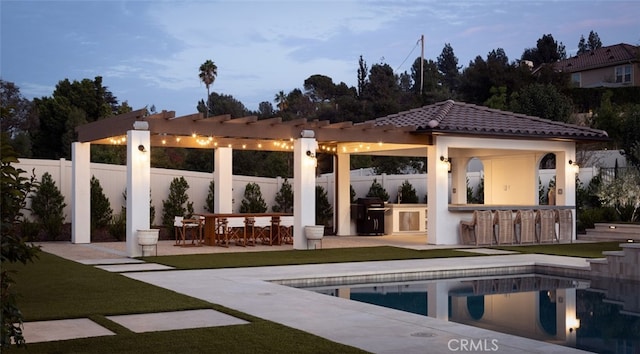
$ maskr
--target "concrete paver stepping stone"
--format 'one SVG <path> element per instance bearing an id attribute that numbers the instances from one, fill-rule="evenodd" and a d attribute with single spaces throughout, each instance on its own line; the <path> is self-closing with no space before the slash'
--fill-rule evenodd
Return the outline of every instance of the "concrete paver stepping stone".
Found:
<path id="1" fill-rule="evenodd" d="M 490 255 L 494 255 L 513 254 L 517 253 L 519 252 L 511 251 L 494 249 L 484 248 L 462 248 L 460 249 L 456 249 L 456 251 L 460 251 L 474 253 Z"/>
<path id="2" fill-rule="evenodd" d="M 115 273 L 124 272 L 144 271 L 167 270 L 175 269 L 172 267 L 155 263 L 142 263 L 140 264 L 126 264 L 104 265 L 99 265 L 95 267 L 111 272 L 117 272 Z"/>
<path id="3" fill-rule="evenodd" d="M 144 263 L 144 261 L 138 259 L 128 258 L 114 258 L 112 259 L 93 259 L 79 260 L 78 262 L 82 264 L 89 265 L 104 265 L 125 264 L 137 264 Z"/>
<path id="4" fill-rule="evenodd" d="M 115 335 L 115 333 L 101 326 L 87 318 L 82 318 L 78 319 L 55 320 L 45 321 L 25 322 L 23 331 L 25 339 L 27 343 L 32 343 L 83 338 L 102 336 Z"/>
<path id="5" fill-rule="evenodd" d="M 136 333 L 196 328 L 209 327 L 232 325 L 247 324 L 248 322 L 214 310 L 208 309 L 198 310 L 180 311 L 156 313 L 128 315 L 108 316 L 107 318 L 127 328 Z"/>

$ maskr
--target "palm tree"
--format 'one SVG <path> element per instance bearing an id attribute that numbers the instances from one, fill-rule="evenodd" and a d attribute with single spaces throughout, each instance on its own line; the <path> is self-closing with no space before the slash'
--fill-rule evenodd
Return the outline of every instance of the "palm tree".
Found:
<path id="1" fill-rule="evenodd" d="M 207 98 L 206 117 L 208 117 L 210 106 L 209 102 L 210 92 L 210 85 L 212 85 L 217 75 L 217 67 L 212 60 L 206 60 L 199 68 L 200 71 L 199 76 L 202 82 L 206 85 L 207 91 Z"/>
<path id="2" fill-rule="evenodd" d="M 283 110 L 287 108 L 287 97 L 284 92 L 284 91 L 280 90 L 278 94 L 276 94 L 274 101 L 277 105 L 280 111 L 285 111 Z"/>

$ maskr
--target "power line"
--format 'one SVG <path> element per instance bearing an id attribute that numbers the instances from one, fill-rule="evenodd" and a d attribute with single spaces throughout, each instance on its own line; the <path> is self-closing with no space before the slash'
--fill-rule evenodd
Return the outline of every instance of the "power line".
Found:
<path id="1" fill-rule="evenodd" d="M 397 72 L 404 64 L 411 55 L 415 50 L 418 45 L 419 44 L 421 43 L 421 39 L 418 39 L 418 40 L 415 45 L 411 50 L 410 52 L 400 65 L 397 67 L 395 71 Z"/>

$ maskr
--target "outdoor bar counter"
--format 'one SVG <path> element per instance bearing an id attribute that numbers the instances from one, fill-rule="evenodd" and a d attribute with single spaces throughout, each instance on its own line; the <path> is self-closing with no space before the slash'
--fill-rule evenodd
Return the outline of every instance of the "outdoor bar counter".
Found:
<path id="1" fill-rule="evenodd" d="M 427 204 L 414 204 L 410 203 L 398 204 L 391 204 L 385 204 L 389 209 L 385 214 L 385 234 L 396 234 L 422 232 L 426 232 L 426 224 Z"/>
<path id="2" fill-rule="evenodd" d="M 472 212 L 476 210 L 509 210 L 513 211 L 522 210 L 548 210 L 571 209 L 575 209 L 575 206 L 555 205 L 512 205 L 490 204 L 449 204 L 448 209 L 451 212 Z"/>

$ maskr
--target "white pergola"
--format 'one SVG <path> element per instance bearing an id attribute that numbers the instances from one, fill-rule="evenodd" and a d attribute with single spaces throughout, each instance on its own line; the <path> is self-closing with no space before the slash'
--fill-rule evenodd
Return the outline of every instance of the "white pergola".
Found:
<path id="1" fill-rule="evenodd" d="M 176 147 L 214 149 L 215 213 L 228 213 L 232 212 L 232 149 L 280 151 L 292 151 L 294 162 L 294 249 L 307 249 L 307 243 L 303 232 L 304 226 L 315 224 L 315 201 L 316 153 L 334 155 L 336 235 L 341 236 L 351 234 L 350 201 L 350 155 L 362 154 L 427 157 L 428 226 L 426 244 L 458 244 L 457 223 L 473 206 L 466 205 L 466 164 L 472 157 L 478 158 L 484 163 L 485 179 L 485 205 L 537 205 L 539 161 L 548 153 L 556 154 L 557 205 L 575 206 L 575 147 L 577 142 L 601 141 L 607 139 L 606 132 L 450 101 L 440 103 L 361 123 L 296 120 L 290 121 L 274 118 L 259 120 L 255 117 L 232 118 L 228 115 L 205 118 L 201 113 L 175 118 L 175 113 L 166 111 L 148 116 L 143 109 L 86 124 L 77 128 L 78 140 L 72 144 L 73 181 L 72 206 L 72 243 L 90 243 L 90 144 L 127 144 L 127 254 L 131 257 L 142 256 L 136 234 L 137 230 L 149 229 L 150 175 L 150 150 L 154 147 Z"/>

